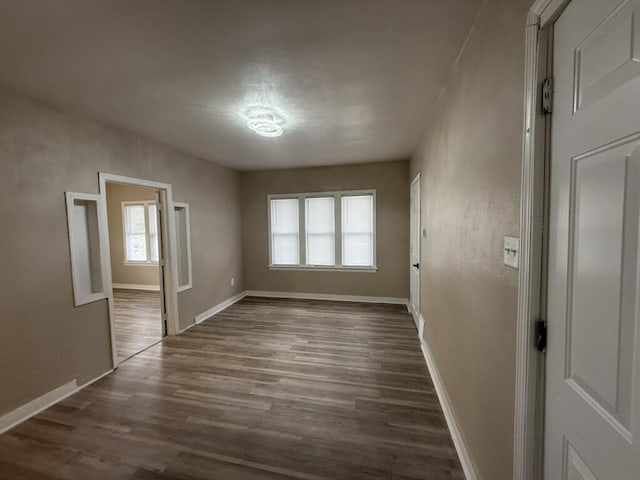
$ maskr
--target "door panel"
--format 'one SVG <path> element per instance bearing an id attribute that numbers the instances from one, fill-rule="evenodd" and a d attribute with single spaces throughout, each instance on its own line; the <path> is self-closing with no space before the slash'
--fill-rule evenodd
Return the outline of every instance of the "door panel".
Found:
<path id="1" fill-rule="evenodd" d="M 622 4 L 589 34 L 585 40 L 575 50 L 575 84 L 576 88 L 575 97 L 575 110 L 585 107 L 603 97 L 618 87 L 625 84 L 634 77 L 640 75 L 640 38 L 637 34 L 640 28 L 640 17 L 637 13 L 638 7 L 638 1 L 627 1 Z"/>
<path id="2" fill-rule="evenodd" d="M 545 479 L 636 480 L 640 478 L 640 365 L 639 290 L 640 146 L 640 0 L 573 0 L 554 24 L 554 60 L 555 94 L 551 146 L 547 315 L 549 329 L 546 368 L 545 435 Z"/>
<path id="3" fill-rule="evenodd" d="M 632 338 L 635 324 L 637 263 L 638 231 L 637 160 L 630 156 L 629 150 L 635 142 L 631 141 L 620 146 L 602 149 L 598 153 L 583 155 L 573 161 L 573 192 L 570 211 L 569 308 L 567 319 L 567 378 L 574 382 L 574 388 L 581 388 L 593 401 L 629 427 L 631 394 L 632 345 L 625 345 L 625 340 Z"/>
<path id="4" fill-rule="evenodd" d="M 567 442 L 565 444 L 565 464 L 566 466 L 564 478 L 567 480 L 598 480 L 573 447 L 572 445 Z"/>

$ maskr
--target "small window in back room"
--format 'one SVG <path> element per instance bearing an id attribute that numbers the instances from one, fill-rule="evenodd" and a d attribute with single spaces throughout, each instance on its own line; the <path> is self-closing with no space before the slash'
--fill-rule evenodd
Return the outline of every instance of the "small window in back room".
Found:
<path id="1" fill-rule="evenodd" d="M 151 202 L 140 202 L 134 203 L 128 202 L 124 202 L 123 207 L 125 254 L 125 261 L 132 263 L 157 263 L 159 258 L 158 227 L 157 208 L 155 203 Z"/>

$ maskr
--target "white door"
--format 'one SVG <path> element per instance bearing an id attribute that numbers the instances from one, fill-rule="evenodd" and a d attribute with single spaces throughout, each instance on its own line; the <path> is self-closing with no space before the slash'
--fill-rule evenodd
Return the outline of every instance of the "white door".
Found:
<path id="1" fill-rule="evenodd" d="M 410 301 L 415 323 L 419 330 L 422 330 L 419 324 L 420 306 L 420 233 L 421 226 L 420 221 L 420 174 L 418 174 L 411 184 L 410 191 L 410 260 L 411 264 L 410 269 Z"/>
<path id="2" fill-rule="evenodd" d="M 548 294 L 547 314 L 549 342 L 547 352 L 544 470 L 546 480 L 640 480 L 640 389 L 639 266 L 638 248 L 640 193 L 640 0 L 572 0 L 554 25 L 554 61 L 555 93 L 551 147 Z"/>
<path id="3" fill-rule="evenodd" d="M 159 279 L 160 305 L 162 329 L 162 337 L 168 335 L 167 314 L 166 302 L 165 295 L 165 277 L 166 273 L 165 262 L 164 245 L 163 241 L 167 234 L 166 226 L 168 222 L 165 221 L 167 212 L 163 205 L 167 205 L 165 190 L 156 190 L 156 210 L 155 208 L 157 232 L 150 231 L 157 238 L 158 260 L 159 267 L 158 272 Z"/>

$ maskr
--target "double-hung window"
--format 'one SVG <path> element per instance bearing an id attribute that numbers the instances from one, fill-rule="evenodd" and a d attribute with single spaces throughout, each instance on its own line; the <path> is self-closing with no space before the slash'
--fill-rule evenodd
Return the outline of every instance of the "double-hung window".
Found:
<path id="1" fill-rule="evenodd" d="M 322 266 L 335 266 L 335 198 L 331 197 L 313 197 L 305 199 L 305 215 L 306 261 L 307 265 Z"/>
<path id="2" fill-rule="evenodd" d="M 297 199 L 282 198 L 271 200 L 270 204 L 271 212 L 271 247 L 272 263 L 279 265 L 298 265 L 300 256 L 299 245 L 299 207 Z"/>
<path id="3" fill-rule="evenodd" d="M 269 244 L 270 264 L 272 268 L 325 268 L 376 270 L 375 191 L 331 192 L 269 196 Z"/>
<path id="4" fill-rule="evenodd" d="M 159 242 L 158 219 L 157 207 L 155 202 L 123 202 L 122 207 L 124 238 L 124 244 L 125 262 L 130 263 L 158 263 L 159 257 Z"/>
<path id="5" fill-rule="evenodd" d="M 354 195 L 342 197 L 342 264 L 345 266 L 357 266 L 364 267 L 374 265 L 374 233 L 373 229 L 374 221 L 374 208 L 372 195 Z"/>

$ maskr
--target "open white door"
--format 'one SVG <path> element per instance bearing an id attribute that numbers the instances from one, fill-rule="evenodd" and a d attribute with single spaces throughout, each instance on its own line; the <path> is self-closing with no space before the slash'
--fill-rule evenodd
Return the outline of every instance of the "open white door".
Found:
<path id="1" fill-rule="evenodd" d="M 154 232 L 157 239 L 158 259 L 158 277 L 160 296 L 160 305 L 162 329 L 162 337 L 166 336 L 168 332 L 167 315 L 167 308 L 165 298 L 165 281 L 166 273 L 165 246 L 163 240 L 168 237 L 168 232 L 167 228 L 168 223 L 165 219 L 166 215 L 173 214 L 173 211 L 169 212 L 166 208 L 162 208 L 163 205 L 167 205 L 166 194 L 163 190 L 156 190 L 156 206 L 155 210 L 156 220 L 156 224 L 158 231 Z"/>
<path id="2" fill-rule="evenodd" d="M 421 227 L 420 216 L 420 174 L 418 174 L 411 184 L 410 191 L 410 293 L 410 305 L 416 326 L 422 335 L 422 327 L 419 323 L 420 313 L 420 234 Z"/>
<path id="3" fill-rule="evenodd" d="M 640 480 L 640 365 L 639 290 L 640 140 L 640 0 L 573 0 L 554 24 L 554 73 L 556 90 L 553 108 L 550 185 L 548 296 L 547 312 L 548 326 L 544 478 L 550 480 Z"/>

